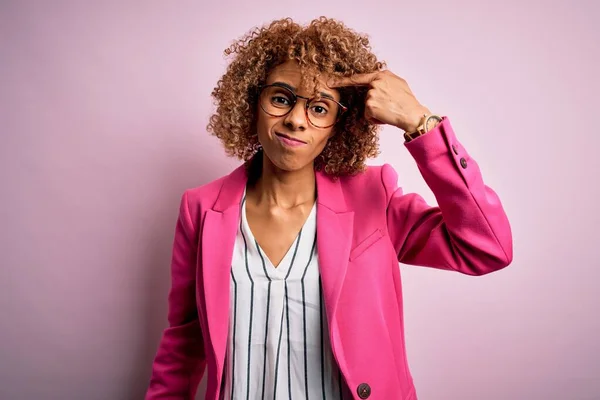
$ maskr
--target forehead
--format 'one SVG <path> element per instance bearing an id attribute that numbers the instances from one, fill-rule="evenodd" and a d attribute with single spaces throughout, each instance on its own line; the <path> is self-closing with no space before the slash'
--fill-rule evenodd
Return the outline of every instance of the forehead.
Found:
<path id="1" fill-rule="evenodd" d="M 304 86 L 303 83 L 303 71 L 295 60 L 290 60 L 273 68 L 268 75 L 266 84 L 283 83 L 293 88 L 296 93 L 305 96 L 312 96 L 314 88 L 311 86 L 312 80 L 308 80 Z M 328 88 L 326 83 L 328 76 L 325 72 L 319 76 L 317 83 L 317 90 L 332 97 L 337 100 L 339 100 L 339 94 L 336 90 Z"/>

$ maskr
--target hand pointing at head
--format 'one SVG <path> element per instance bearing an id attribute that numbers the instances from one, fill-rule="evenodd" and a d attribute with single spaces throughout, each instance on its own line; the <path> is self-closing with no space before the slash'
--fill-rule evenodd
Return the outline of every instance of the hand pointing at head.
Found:
<path id="1" fill-rule="evenodd" d="M 337 88 L 347 86 L 368 86 L 365 105 L 365 117 L 373 124 L 389 124 L 408 132 L 414 132 L 424 114 L 431 112 L 417 100 L 407 83 L 404 79 L 387 70 L 385 71 L 362 74 L 357 74 L 347 77 L 329 79 L 327 83 L 330 88 Z"/>

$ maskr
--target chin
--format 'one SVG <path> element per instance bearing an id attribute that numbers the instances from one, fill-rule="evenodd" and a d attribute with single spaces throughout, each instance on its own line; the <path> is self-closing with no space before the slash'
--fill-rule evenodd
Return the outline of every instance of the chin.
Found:
<path id="1" fill-rule="evenodd" d="M 292 172 L 300 170 L 306 167 L 310 164 L 312 164 L 312 160 L 306 160 L 305 157 L 300 157 L 295 154 L 287 154 L 280 152 L 275 151 L 276 154 L 269 154 L 265 153 L 268 162 L 278 169 L 288 172 Z"/>

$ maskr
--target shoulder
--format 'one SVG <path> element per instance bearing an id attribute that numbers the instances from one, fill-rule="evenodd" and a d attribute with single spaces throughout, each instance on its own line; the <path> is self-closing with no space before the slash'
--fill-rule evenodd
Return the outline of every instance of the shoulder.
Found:
<path id="1" fill-rule="evenodd" d="M 383 206 L 398 188 L 397 182 L 398 175 L 395 169 L 389 164 L 383 164 L 381 165 L 373 165 L 369 166 L 363 171 L 357 174 L 350 176 L 345 176 L 340 178 L 340 183 L 347 201 L 356 205 L 375 204 L 380 204 Z"/>
<path id="2" fill-rule="evenodd" d="M 367 166 L 365 170 L 355 175 L 340 178 L 342 185 L 348 188 L 356 188 L 364 191 L 369 189 L 374 190 L 394 191 L 397 187 L 398 175 L 395 169 L 389 164 L 386 163 L 381 165 L 375 165 Z"/>
<path id="3" fill-rule="evenodd" d="M 180 212 L 182 216 L 186 217 L 194 229 L 201 225 L 201 221 L 207 210 L 213 209 L 222 192 L 227 192 L 227 184 L 229 181 L 229 190 L 230 192 L 232 180 L 236 184 L 241 178 L 244 173 L 244 167 L 240 166 L 232 172 L 204 184 L 186 189 L 181 197 Z"/>

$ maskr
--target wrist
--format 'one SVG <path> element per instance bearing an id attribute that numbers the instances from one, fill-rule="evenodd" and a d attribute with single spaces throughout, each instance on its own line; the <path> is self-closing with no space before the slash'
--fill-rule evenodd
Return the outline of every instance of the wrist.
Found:
<path id="1" fill-rule="evenodd" d="M 426 110 L 420 118 L 418 125 L 410 131 L 406 130 L 404 133 L 405 142 L 409 142 L 418 137 L 426 134 L 432 130 L 443 121 L 443 117 L 436 114 L 431 114 L 429 110 Z"/>
<path id="2" fill-rule="evenodd" d="M 412 113 L 409 119 L 408 118 L 408 123 L 404 126 L 403 130 L 409 133 L 413 133 L 417 131 L 422 122 L 425 115 L 430 115 L 431 111 L 426 107 L 422 107 L 416 112 Z"/>

